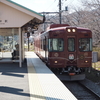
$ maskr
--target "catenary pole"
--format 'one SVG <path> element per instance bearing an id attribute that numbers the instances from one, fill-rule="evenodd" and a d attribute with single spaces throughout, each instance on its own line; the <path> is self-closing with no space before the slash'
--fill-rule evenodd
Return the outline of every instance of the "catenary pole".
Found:
<path id="1" fill-rule="evenodd" d="M 61 25 L 61 0 L 59 0 L 59 22 Z"/>

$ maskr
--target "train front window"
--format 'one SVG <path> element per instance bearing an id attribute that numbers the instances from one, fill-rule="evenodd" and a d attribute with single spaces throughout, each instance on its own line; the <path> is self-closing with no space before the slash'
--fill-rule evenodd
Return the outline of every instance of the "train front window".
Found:
<path id="1" fill-rule="evenodd" d="M 73 38 L 69 38 L 68 41 L 68 51 L 72 52 L 75 51 L 75 39 Z"/>
<path id="2" fill-rule="evenodd" d="M 79 50 L 82 51 L 92 51 L 92 39 L 90 38 L 82 38 L 80 39 L 79 40 Z"/>
<path id="3" fill-rule="evenodd" d="M 64 46 L 63 48 L 64 43 L 63 39 L 59 38 L 60 39 L 49 39 L 49 51 L 63 51 L 63 50 Z"/>

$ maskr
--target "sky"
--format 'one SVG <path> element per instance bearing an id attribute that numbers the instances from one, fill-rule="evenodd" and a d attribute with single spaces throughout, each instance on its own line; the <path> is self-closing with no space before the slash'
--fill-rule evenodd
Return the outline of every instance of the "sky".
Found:
<path id="1" fill-rule="evenodd" d="M 11 0 L 26 7 L 34 11 L 39 12 L 55 12 L 59 11 L 59 5 L 58 7 L 59 1 L 60 0 Z M 79 1 L 81 0 L 62 0 L 62 10 L 65 10 L 65 7 L 68 6 L 68 10 L 71 11 L 72 7 L 76 6 L 74 7 L 76 7 L 80 5 Z"/>

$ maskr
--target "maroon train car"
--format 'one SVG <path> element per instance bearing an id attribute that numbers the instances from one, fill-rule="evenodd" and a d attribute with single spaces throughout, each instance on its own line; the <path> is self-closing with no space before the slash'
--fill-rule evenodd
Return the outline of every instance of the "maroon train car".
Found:
<path id="1" fill-rule="evenodd" d="M 48 66 L 52 69 L 60 70 L 59 71 L 60 74 L 65 73 L 66 73 L 70 76 L 73 75 L 73 76 L 77 75 L 81 75 L 84 71 L 85 73 L 85 69 L 89 69 L 92 65 L 92 34 L 91 30 L 85 28 L 75 27 L 70 26 L 65 24 L 57 24 L 55 25 L 51 25 L 47 31 L 40 34 L 36 37 L 34 39 L 35 53 L 44 61 L 45 61 Z"/>

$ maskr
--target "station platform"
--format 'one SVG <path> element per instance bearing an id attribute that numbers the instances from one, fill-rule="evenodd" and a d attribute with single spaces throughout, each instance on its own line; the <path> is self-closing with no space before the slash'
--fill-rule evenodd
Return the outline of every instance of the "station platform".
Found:
<path id="1" fill-rule="evenodd" d="M 0 63 L 0 100 L 77 100 L 77 99 L 62 83 L 52 72 L 38 57 L 34 52 L 26 52 L 25 55 L 27 59 L 27 63 L 23 63 L 21 68 L 20 66 L 19 68 L 19 63 Z"/>
<path id="2" fill-rule="evenodd" d="M 39 58 L 34 52 L 26 52 L 27 63 L 28 71 L 29 84 L 30 92 L 30 100 L 77 100 L 77 99 L 63 84 L 52 72 Z"/>
<path id="3" fill-rule="evenodd" d="M 0 63 L 0 100 L 30 100 L 30 96 L 29 87 L 28 78 L 27 63 L 23 63 L 22 67 L 19 67 L 19 63 L 13 63 L 9 62 L 11 63 L 5 62 L 7 63 L 3 62 L 5 63 Z"/>

